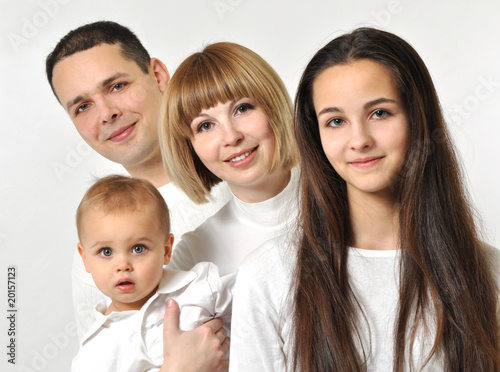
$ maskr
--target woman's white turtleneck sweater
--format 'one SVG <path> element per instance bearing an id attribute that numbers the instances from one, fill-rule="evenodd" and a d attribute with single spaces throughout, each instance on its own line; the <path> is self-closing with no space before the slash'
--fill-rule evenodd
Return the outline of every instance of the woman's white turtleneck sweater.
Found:
<path id="1" fill-rule="evenodd" d="M 240 200 L 235 196 L 214 215 L 207 220 L 194 231 L 184 234 L 174 250 L 169 268 L 184 270 L 189 270 L 199 262 L 213 262 L 218 266 L 221 276 L 236 272 L 240 264 L 248 254 L 268 240 L 296 228 L 298 206 L 298 180 L 299 172 L 296 167 L 292 172 L 289 183 L 279 194 L 272 198 L 258 203 L 247 203 Z"/>

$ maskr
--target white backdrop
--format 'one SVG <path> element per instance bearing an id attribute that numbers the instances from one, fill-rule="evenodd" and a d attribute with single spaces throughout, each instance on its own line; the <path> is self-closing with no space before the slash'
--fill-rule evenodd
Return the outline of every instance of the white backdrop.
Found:
<path id="1" fill-rule="evenodd" d="M 500 43 L 495 41 L 500 33 L 500 3 L 495 0 L 472 2 L 464 0 L 433 1 L 383 0 L 368 1 L 316 0 L 168 0 L 119 0 L 42 0 L 26 1 L 0 0 L 0 110 L 3 119 L 0 128 L 0 370 L 5 371 L 66 371 L 77 348 L 71 301 L 70 267 L 77 241 L 74 220 L 75 210 L 92 177 L 122 171 L 120 167 L 99 157 L 83 143 L 66 114 L 53 96 L 44 74 L 44 58 L 66 32 L 85 23 L 104 19 L 117 21 L 130 27 L 139 37 L 152 55 L 163 60 L 172 72 L 184 58 L 204 45 L 217 41 L 237 42 L 261 54 L 281 75 L 293 97 L 300 74 L 313 53 L 336 35 L 362 25 L 372 25 L 394 32 L 406 39 L 417 49 L 430 69 L 439 93 L 468 176 L 467 181 L 475 204 L 483 220 L 484 240 L 500 248 L 500 177 L 498 173 L 500 153 L 500 123 L 498 110 L 500 98 Z M 8 312 L 8 271 L 15 272 L 15 312 Z M 15 366 L 8 362 L 11 343 L 8 333 L 15 328 Z"/>

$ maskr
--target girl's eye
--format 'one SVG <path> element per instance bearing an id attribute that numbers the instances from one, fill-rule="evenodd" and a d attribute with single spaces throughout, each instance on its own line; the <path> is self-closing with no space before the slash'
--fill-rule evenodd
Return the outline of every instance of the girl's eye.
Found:
<path id="1" fill-rule="evenodd" d="M 339 118 L 332 118 L 334 119 L 330 119 L 326 124 L 327 126 L 332 127 L 338 127 L 344 124 L 346 122 L 343 119 Z"/>
<path id="2" fill-rule="evenodd" d="M 243 114 L 250 110 L 254 108 L 254 105 L 253 105 L 249 103 L 242 103 L 236 107 L 235 112 L 237 114 Z"/>
<path id="3" fill-rule="evenodd" d="M 144 245 L 138 244 L 134 246 L 133 245 L 132 251 L 133 249 L 133 253 L 139 254 L 144 252 L 146 251 L 146 247 Z"/>
<path id="4" fill-rule="evenodd" d="M 375 110 L 372 116 L 373 117 L 376 119 L 382 119 L 388 116 L 389 116 L 389 112 L 385 110 L 381 109 L 377 109 L 379 110 Z"/>
<path id="5" fill-rule="evenodd" d="M 197 133 L 206 131 L 210 130 L 213 126 L 213 124 L 212 123 L 208 121 L 203 121 L 205 122 L 200 123 L 197 128 Z"/>
<path id="6" fill-rule="evenodd" d="M 104 257 L 108 257 L 112 256 L 113 252 L 111 248 L 102 248 L 99 252 L 100 255 Z"/>

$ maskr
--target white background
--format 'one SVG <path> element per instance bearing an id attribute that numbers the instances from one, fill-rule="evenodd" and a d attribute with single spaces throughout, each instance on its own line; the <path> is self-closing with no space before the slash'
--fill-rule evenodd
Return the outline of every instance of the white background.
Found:
<path id="1" fill-rule="evenodd" d="M 498 41 L 500 12 L 499 1 L 431 0 L 410 1 L 406 0 L 347 1 L 341 0 L 182 0 L 106 1 L 50 0 L 28 1 L 0 0 L 0 162 L 0 371 L 66 371 L 77 348 L 71 301 L 70 267 L 77 241 L 74 220 L 75 209 L 93 177 L 123 170 L 94 153 L 83 143 L 66 114 L 53 96 L 45 77 L 43 61 L 59 39 L 71 29 L 96 20 L 114 20 L 130 27 L 139 37 L 152 55 L 164 61 L 172 73 L 184 58 L 209 43 L 219 41 L 237 42 L 261 54 L 281 75 L 293 97 L 300 74 L 315 51 L 338 34 L 363 25 L 372 25 L 394 32 L 406 39 L 418 50 L 431 71 L 467 174 L 466 182 L 483 221 L 484 240 L 500 248 L 500 195 L 499 157 L 500 45 Z M 16 266 L 16 366 L 8 365 L 7 269 Z"/>

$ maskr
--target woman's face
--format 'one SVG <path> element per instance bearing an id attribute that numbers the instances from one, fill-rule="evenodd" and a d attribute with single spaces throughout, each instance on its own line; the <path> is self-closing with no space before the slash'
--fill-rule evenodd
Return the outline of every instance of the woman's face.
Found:
<path id="1" fill-rule="evenodd" d="M 238 100 L 220 103 L 213 107 L 201 111 L 191 122 L 191 143 L 196 153 L 205 166 L 214 174 L 221 179 L 227 182 L 233 193 L 241 199 L 247 201 L 245 195 L 251 191 L 269 188 L 269 170 L 272 163 L 275 147 L 275 138 L 266 115 L 254 99 L 244 98 Z"/>
<path id="2" fill-rule="evenodd" d="M 406 112 L 397 87 L 388 68 L 367 58 L 346 64 L 331 66 L 319 75 L 313 83 L 313 102 L 319 125 L 319 130 L 324 151 L 332 166 L 346 182 L 349 196 L 355 193 L 390 193 L 390 186 L 401 170 L 409 145 L 409 130 Z"/>

